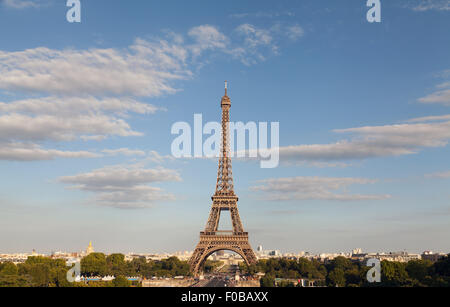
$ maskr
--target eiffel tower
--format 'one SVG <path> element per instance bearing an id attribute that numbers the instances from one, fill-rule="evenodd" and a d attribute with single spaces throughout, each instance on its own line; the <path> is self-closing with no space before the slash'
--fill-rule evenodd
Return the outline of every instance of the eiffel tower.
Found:
<path id="1" fill-rule="evenodd" d="M 215 194 L 211 197 L 213 202 L 208 220 L 204 231 L 200 232 L 200 241 L 197 245 L 189 262 L 191 272 L 194 276 L 198 276 L 202 267 L 208 256 L 217 251 L 222 250 L 227 250 L 232 251 L 240 255 L 248 265 L 252 264 L 256 262 L 256 257 L 248 241 L 248 232 L 244 232 L 243 226 L 241 222 L 237 206 L 238 197 L 235 195 L 232 176 L 232 168 L 229 147 L 229 112 L 231 105 L 230 99 L 227 95 L 227 83 L 225 80 L 225 95 L 221 98 L 222 118 L 222 139 L 221 154 L 219 159 L 217 180 Z M 219 231 L 218 228 L 221 211 L 229 211 L 231 216 L 232 226 L 232 231 Z"/>

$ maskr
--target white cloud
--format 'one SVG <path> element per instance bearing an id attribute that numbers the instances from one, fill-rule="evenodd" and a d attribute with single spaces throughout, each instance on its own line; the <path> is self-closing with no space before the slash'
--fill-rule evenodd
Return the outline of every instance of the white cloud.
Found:
<path id="1" fill-rule="evenodd" d="M 187 34 L 195 40 L 195 44 L 189 46 L 195 56 L 199 56 L 204 50 L 224 49 L 226 48 L 230 40 L 215 27 L 210 25 L 202 25 L 192 28 Z"/>
<path id="2" fill-rule="evenodd" d="M 298 25 L 294 25 L 287 28 L 287 35 L 291 40 L 295 41 L 302 37 L 304 34 L 304 32 L 303 28 Z"/>
<path id="3" fill-rule="evenodd" d="M 118 149 L 105 149 L 101 151 L 104 153 L 113 156 L 119 155 L 132 156 L 145 156 L 146 154 L 144 151 L 140 150 L 134 150 L 127 148 L 120 148 Z"/>
<path id="4" fill-rule="evenodd" d="M 0 102 L 0 139 L 21 140 L 29 141 L 46 140 L 68 141 L 76 139 L 79 135 L 84 140 L 100 140 L 109 135 L 128 136 L 141 136 L 140 132 L 133 131 L 124 119 L 131 112 L 141 114 L 151 114 L 160 109 L 152 105 L 139 102 L 129 98 L 111 98 L 99 99 L 92 97 L 46 97 L 21 100 L 5 103 Z"/>
<path id="5" fill-rule="evenodd" d="M 143 133 L 133 131 L 128 124 L 124 120 L 105 115 L 80 115 L 76 114 L 72 117 L 61 117 L 49 115 L 31 116 L 14 113 L 0 116 L 0 140 L 15 141 L 43 141 L 47 140 L 62 141 L 71 141 L 76 139 L 79 134 L 87 135 L 107 135 L 130 136 L 141 136 Z"/>
<path id="6" fill-rule="evenodd" d="M 115 165 L 93 170 L 93 171 L 72 176 L 61 177 L 59 181 L 66 183 L 77 184 L 77 188 L 90 191 L 108 191 L 116 187 L 120 188 L 125 187 L 129 187 L 149 183 L 168 181 L 180 181 L 181 179 L 179 175 L 176 171 L 162 168 L 150 169 L 146 169 L 131 165 Z"/>
<path id="7" fill-rule="evenodd" d="M 250 24 L 242 24 L 236 28 L 237 32 L 244 36 L 245 38 L 244 40 L 245 44 L 251 48 L 255 48 L 261 45 L 270 45 L 272 42 L 272 36 L 271 36 L 269 31 L 267 30 L 258 28 Z"/>
<path id="8" fill-rule="evenodd" d="M 15 161 L 26 161 L 47 160 L 51 160 L 57 158 L 94 158 L 99 156 L 98 154 L 86 151 L 64 151 L 52 149 L 45 149 L 36 144 L 26 143 L 18 143 L 8 142 L 4 143 L 0 142 L 0 160 Z"/>
<path id="9" fill-rule="evenodd" d="M 276 24 L 266 28 L 260 28 L 248 23 L 246 23 L 238 26 L 235 31 L 242 39 L 241 43 L 226 51 L 247 66 L 256 64 L 265 61 L 269 55 L 279 55 L 279 46 L 282 41 L 282 38 L 287 38 L 291 41 L 295 41 L 304 35 L 304 30 L 299 25 L 283 26 Z"/>
<path id="10" fill-rule="evenodd" d="M 101 141 L 107 138 L 107 136 L 105 135 L 81 135 L 80 138 L 85 141 Z"/>
<path id="11" fill-rule="evenodd" d="M 233 55 L 240 60 L 240 55 L 247 53 L 259 59 L 264 58 L 259 48 L 266 47 L 276 53 L 278 47 L 274 43 L 269 30 L 258 28 L 249 24 L 243 24 L 237 28 L 237 33 L 244 38 L 243 45 L 237 37 L 233 41 L 215 27 L 211 25 L 202 25 L 189 29 L 188 35 L 192 42 L 185 42 L 183 36 L 172 32 L 166 33 L 166 39 L 155 39 L 151 41 L 138 38 L 128 48 L 120 49 L 107 49 L 93 48 L 85 50 L 69 49 L 59 50 L 42 47 L 20 51 L 0 51 L 0 89 L 7 91 L 13 91 L 55 95 L 86 96 L 113 95 L 147 97 L 156 97 L 167 94 L 171 94 L 177 91 L 173 84 L 177 80 L 190 78 L 193 74 L 189 68 L 195 59 L 205 51 L 210 50 Z M 291 35 L 298 35 L 298 25 L 291 28 Z"/>
<path id="12" fill-rule="evenodd" d="M 158 152 L 154 151 L 150 151 L 145 159 L 145 161 L 147 161 L 155 163 L 160 164 L 167 160 L 173 160 L 175 159 L 174 156 L 170 155 L 160 155 Z"/>
<path id="13" fill-rule="evenodd" d="M 250 66 L 266 60 L 265 53 L 274 54 L 278 54 L 278 46 L 274 42 L 273 38 L 269 30 L 258 28 L 250 24 L 242 24 L 236 28 L 236 31 L 243 39 L 242 43 L 237 47 L 233 48 L 228 51 L 233 57 L 240 60 L 245 65 Z"/>
<path id="14" fill-rule="evenodd" d="M 450 106 L 450 89 L 446 89 L 444 90 L 440 90 L 421 98 L 419 98 L 419 102 L 429 104 L 440 104 L 448 106 Z"/>
<path id="15" fill-rule="evenodd" d="M 450 121 L 450 114 L 446 114 L 448 115 L 430 116 L 428 116 L 416 118 L 410 119 L 405 122 L 424 122 L 443 121 Z"/>
<path id="16" fill-rule="evenodd" d="M 54 97 L 25 99 L 6 103 L 0 101 L 0 142 L 22 142 L 65 141 L 71 141 L 80 138 L 86 141 L 94 140 L 99 141 L 113 135 L 120 136 L 139 136 L 143 133 L 134 131 L 125 120 L 130 113 L 151 114 L 161 109 L 149 104 L 144 103 L 128 98 L 110 98 L 100 99 L 93 97 Z"/>
<path id="17" fill-rule="evenodd" d="M 261 12 L 249 13 L 237 13 L 229 15 L 229 17 L 234 18 L 243 18 L 247 17 L 264 18 L 272 18 L 284 16 L 288 16 L 290 17 L 295 16 L 295 13 L 289 11 L 281 12 L 263 12 L 259 11 Z"/>
<path id="18" fill-rule="evenodd" d="M 241 26 L 239 31 L 244 35 L 244 44 L 233 42 L 214 26 L 208 25 L 197 26 L 188 31 L 188 43 L 181 34 L 166 31 L 166 39 L 145 40 L 138 38 L 126 49 L 107 49 L 93 48 L 85 50 L 69 49 L 59 50 L 42 47 L 20 51 L 0 51 L 0 89 L 7 93 L 33 94 L 33 98 L 7 102 L 0 102 L 0 142 L 40 148 L 40 142 L 51 141 L 63 142 L 81 139 L 87 141 L 100 141 L 112 136 L 139 136 L 143 133 L 133 130 L 127 120 L 131 113 L 144 114 L 152 114 L 161 109 L 152 105 L 138 101 L 134 97 L 157 97 L 178 92 L 174 85 L 175 80 L 190 78 L 192 74 L 189 67 L 200 64 L 195 60 L 204 52 L 213 50 L 225 54 L 229 54 L 249 65 L 266 59 L 259 49 L 263 46 L 276 50 L 269 31 L 246 24 Z M 234 48 L 229 46 L 240 44 Z"/>
<path id="19" fill-rule="evenodd" d="M 16 9 L 32 8 L 36 8 L 40 6 L 40 1 L 36 0 L 33 1 L 29 0 L 2 0 L 2 4 L 8 7 Z"/>
<path id="20" fill-rule="evenodd" d="M 427 95 L 418 99 L 419 102 L 425 104 L 440 104 L 446 106 L 450 106 L 450 81 L 447 80 L 450 78 L 450 70 L 444 70 L 435 74 L 436 78 L 444 79 L 444 81 L 440 83 L 435 86 L 436 90 L 430 94 Z"/>
<path id="21" fill-rule="evenodd" d="M 448 82 L 444 82 L 442 83 L 437 85 L 436 87 L 439 88 L 450 88 L 450 81 L 446 81 Z"/>
<path id="22" fill-rule="evenodd" d="M 418 0 L 412 1 L 408 0 L 408 4 L 405 6 L 415 11 L 421 12 L 433 10 L 436 11 L 450 11 L 450 0 L 422 0 L 416 1 Z"/>
<path id="23" fill-rule="evenodd" d="M 181 46 L 162 40 L 155 42 L 148 42 L 138 38 L 128 49 L 122 50 L 110 49 L 68 50 L 56 50 L 43 47 L 14 52 L 0 51 L 0 88 L 10 91 L 23 91 L 43 93 L 71 95 L 101 95 L 105 94 L 120 95 L 149 96 L 153 97 L 177 91 L 169 83 L 174 80 L 186 78 L 192 74 L 185 68 L 186 50 Z"/>
<path id="24" fill-rule="evenodd" d="M 443 172 L 439 172 L 425 175 L 426 178 L 436 178 L 443 179 L 450 178 L 450 171 L 447 171 Z"/>
<path id="25" fill-rule="evenodd" d="M 0 113 L 23 113 L 37 115 L 41 115 L 70 116 L 74 114 L 87 113 L 104 113 L 108 112 L 120 115 L 124 115 L 130 112 L 141 114 L 152 114 L 159 110 L 163 110 L 163 108 L 159 108 L 150 104 L 140 102 L 130 98 L 125 97 L 121 98 L 114 98 L 108 97 L 101 99 L 90 96 L 82 96 L 70 97 L 64 96 L 60 97 L 56 96 L 50 96 L 52 97 L 34 98 L 19 100 L 6 103 L 0 101 Z"/>
<path id="26" fill-rule="evenodd" d="M 325 200 L 348 201 L 379 200 L 390 198 L 390 195 L 349 194 L 346 190 L 349 186 L 356 184 L 372 184 L 377 181 L 361 178 L 342 178 L 320 177 L 293 177 L 289 178 L 273 178 L 260 181 L 262 185 L 251 187 L 253 191 L 265 192 L 265 198 L 273 201 L 292 200 Z"/>
<path id="27" fill-rule="evenodd" d="M 160 187 L 144 186 L 134 186 L 129 188 L 115 189 L 112 191 L 98 193 L 94 201 L 98 205 L 125 209 L 148 208 L 158 201 L 166 201 L 175 199 L 174 195 L 164 192 Z"/>
<path id="28" fill-rule="evenodd" d="M 446 145 L 448 140 L 450 137 L 450 122 L 446 121 L 447 122 L 429 123 L 407 124 L 376 126 L 369 126 L 356 128 L 342 129 L 336 129 L 335 132 L 342 133 L 352 133 L 363 137 L 365 141 L 376 144 L 385 145 L 393 147 L 406 148 L 429 147 L 437 147 Z"/>
<path id="29" fill-rule="evenodd" d="M 162 168 L 146 169 L 139 165 L 116 165 L 102 168 L 72 176 L 66 176 L 59 178 L 60 182 L 73 185 L 70 188 L 91 192 L 95 194 L 94 202 L 98 205 L 122 208 L 141 208 L 150 207 L 157 201 L 174 199 L 174 195 L 164 192 L 161 188 L 147 185 L 153 183 L 171 181 L 181 181 L 180 175 L 174 170 Z"/>
<path id="30" fill-rule="evenodd" d="M 447 145 L 450 135 L 450 121 L 444 121 L 442 122 L 405 124 L 397 125 L 373 126 L 345 129 L 334 130 L 334 132 L 341 133 L 350 133 L 353 137 L 348 140 L 342 140 L 338 142 L 329 144 L 296 145 L 283 147 L 280 148 L 280 161 L 291 162 L 339 161 L 346 160 L 355 160 L 378 157 L 395 156 L 418 153 L 422 148 L 431 147 L 439 147 Z"/>

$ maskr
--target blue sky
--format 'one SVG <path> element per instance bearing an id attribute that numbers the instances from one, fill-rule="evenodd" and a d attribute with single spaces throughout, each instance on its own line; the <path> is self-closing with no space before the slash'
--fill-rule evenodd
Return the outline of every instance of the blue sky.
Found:
<path id="1" fill-rule="evenodd" d="M 428 249 L 449 252 L 450 212 L 450 147 L 450 1 L 382 1 L 382 23 L 367 23 L 365 1 L 257 1 L 157 1 L 82 1 L 82 23 L 67 23 L 65 1 L 2 0 L 0 4 L 0 231 L 0 252 L 70 250 L 81 250 L 91 239 L 97 250 L 108 252 L 161 252 L 193 249 L 208 216 L 217 173 L 217 161 L 205 159 L 174 159 L 171 155 L 171 124 L 180 121 L 193 122 L 194 113 L 202 113 L 204 121 L 219 121 L 223 81 L 229 79 L 229 93 L 232 102 L 231 117 L 233 121 L 278 121 L 280 125 L 280 166 L 272 169 L 262 169 L 256 161 L 233 161 L 233 171 L 241 218 L 253 244 L 285 251 L 334 252 L 360 247 L 368 251 L 408 250 L 418 252 Z"/>

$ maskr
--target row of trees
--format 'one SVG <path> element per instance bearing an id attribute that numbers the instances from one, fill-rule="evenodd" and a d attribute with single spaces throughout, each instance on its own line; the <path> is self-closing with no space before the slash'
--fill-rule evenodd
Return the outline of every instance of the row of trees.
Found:
<path id="1" fill-rule="evenodd" d="M 299 260 L 277 259 L 260 260 L 257 264 L 248 267 L 241 265 L 241 270 L 248 273 L 253 274 L 257 272 L 264 272 L 265 276 L 260 280 L 261 286 L 273 286 L 275 283 L 275 278 L 294 279 L 304 278 L 317 280 L 318 285 L 330 286 L 349 287 L 376 286 L 389 286 L 400 287 L 411 286 L 424 287 L 429 286 L 450 287 L 450 254 L 434 263 L 426 260 L 415 260 L 405 263 L 390 261 L 381 261 L 381 283 L 368 283 L 366 276 L 367 272 L 370 268 L 359 262 L 354 262 L 347 258 L 343 257 L 338 257 L 326 264 L 321 263 L 316 260 L 309 260 L 301 257 Z M 281 286 L 289 286 L 293 283 L 283 282 Z"/>
<path id="2" fill-rule="evenodd" d="M 8 262 L 0 264 L 0 286 L 21 287 L 45 287 L 49 286 L 60 287 L 69 286 L 69 283 L 66 278 L 66 274 L 68 269 L 65 264 L 65 261 L 61 259 L 54 260 L 46 257 L 29 257 L 26 262 L 18 265 Z"/>
<path id="3" fill-rule="evenodd" d="M 81 272 L 83 276 L 103 276 L 107 275 L 122 276 L 138 276 L 148 278 L 154 276 L 165 277 L 184 276 L 189 274 L 189 264 L 185 261 L 181 261 L 176 257 L 172 257 L 158 261 L 148 261 L 144 258 L 136 258 L 131 261 L 125 261 L 123 254 L 113 254 L 106 256 L 102 253 L 92 253 L 81 260 Z"/>
<path id="4" fill-rule="evenodd" d="M 124 276 L 136 276 L 146 278 L 157 276 L 163 277 L 184 276 L 189 275 L 189 264 L 185 261 L 180 261 L 177 257 L 172 257 L 159 261 L 148 261 L 144 258 L 138 258 L 131 261 L 125 261 L 124 254 L 113 254 L 106 256 L 102 253 L 92 253 L 81 259 L 81 274 L 84 276 L 99 276 L 114 275 L 115 279 L 110 282 L 104 282 L 100 281 L 87 284 L 81 283 L 71 283 L 67 281 L 66 275 L 70 267 L 66 266 L 65 260 L 61 259 L 53 259 L 46 257 L 30 257 L 23 263 L 16 265 L 10 262 L 0 263 L 0 286 L 23 287 L 59 287 L 82 286 L 94 286 L 101 287 L 118 286 L 122 287 L 132 285 Z"/>
<path id="5" fill-rule="evenodd" d="M 368 283 L 366 277 L 367 272 L 370 268 L 362 264 L 343 257 L 338 257 L 326 264 L 313 260 L 302 258 L 298 260 L 276 259 L 261 260 L 249 267 L 242 264 L 240 269 L 246 273 L 253 274 L 264 271 L 265 275 L 261 280 L 261 286 L 274 286 L 275 278 L 294 279 L 304 278 L 316 280 L 319 285 L 328 286 L 351 287 L 374 286 L 439 286 L 450 287 L 450 254 L 433 263 L 425 260 L 415 260 L 405 263 L 386 261 L 381 261 L 381 283 Z M 0 263 L 0 286 L 10 286 L 23 287 L 30 286 L 37 287 L 102 286 L 130 286 L 131 284 L 124 276 L 137 276 L 148 278 L 155 276 L 165 277 L 184 276 L 189 275 L 189 264 L 174 257 L 158 261 L 148 261 L 144 258 L 138 258 L 126 262 L 123 254 L 113 254 L 106 256 L 102 253 L 93 253 L 81 259 L 81 273 L 85 276 L 98 276 L 113 275 L 117 277 L 111 282 L 97 282 L 88 284 L 80 283 L 69 283 L 66 278 L 68 268 L 64 260 L 45 257 L 29 257 L 24 263 L 16 265 L 10 262 Z M 213 270 L 222 263 L 207 261 L 205 265 L 205 270 Z M 283 281 L 278 286 L 293 286 L 289 281 Z"/>

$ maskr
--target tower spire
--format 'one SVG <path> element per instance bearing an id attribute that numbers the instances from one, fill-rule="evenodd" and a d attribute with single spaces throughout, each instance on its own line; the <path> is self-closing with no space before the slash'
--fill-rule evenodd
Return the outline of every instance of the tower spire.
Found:
<path id="1" fill-rule="evenodd" d="M 222 120 L 222 133 L 221 152 L 221 156 L 219 157 L 218 172 L 216 188 L 215 195 L 234 195 L 234 191 L 232 174 L 232 170 L 230 154 L 229 141 L 229 126 L 231 101 L 227 94 L 227 81 L 225 81 L 225 95 L 221 98 Z"/>

